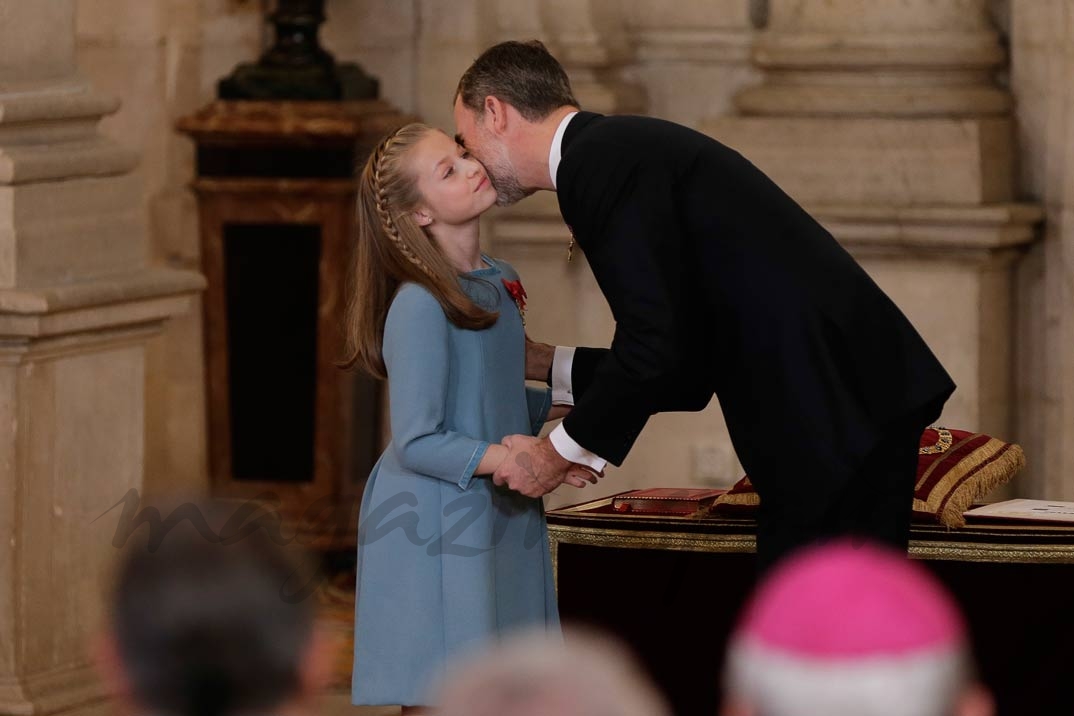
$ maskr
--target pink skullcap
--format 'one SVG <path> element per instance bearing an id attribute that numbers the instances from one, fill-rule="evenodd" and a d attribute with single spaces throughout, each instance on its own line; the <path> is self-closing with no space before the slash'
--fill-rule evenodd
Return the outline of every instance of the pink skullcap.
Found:
<path id="1" fill-rule="evenodd" d="M 900 655 L 922 650 L 953 646 L 963 641 L 965 630 L 959 609 L 941 584 L 922 566 L 885 548 L 842 541 L 804 550 L 776 568 L 768 580 L 763 583 L 744 612 L 735 636 L 783 652 L 825 659 L 841 659 L 849 657 Z"/>

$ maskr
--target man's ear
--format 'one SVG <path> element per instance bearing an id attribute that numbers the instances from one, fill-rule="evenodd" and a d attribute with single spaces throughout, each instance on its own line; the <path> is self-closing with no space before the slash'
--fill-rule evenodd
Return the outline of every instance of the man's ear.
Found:
<path id="1" fill-rule="evenodd" d="M 501 135 L 506 132 L 508 123 L 507 109 L 508 105 L 495 96 L 490 95 L 485 97 L 483 117 L 486 125 L 486 129 L 495 134 Z"/>
<path id="2" fill-rule="evenodd" d="M 413 211 L 413 216 L 418 225 L 424 227 L 433 223 L 433 218 L 426 207 L 419 207 Z"/>

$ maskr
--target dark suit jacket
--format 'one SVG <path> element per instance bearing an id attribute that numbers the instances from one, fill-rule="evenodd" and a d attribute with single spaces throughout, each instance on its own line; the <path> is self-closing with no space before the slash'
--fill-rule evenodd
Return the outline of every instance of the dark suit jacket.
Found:
<path id="1" fill-rule="evenodd" d="M 955 385 L 908 320 L 837 241 L 771 180 L 737 152 L 700 133 L 666 121 L 643 117 L 605 116 L 583 112 L 572 118 L 565 132 L 557 178 L 559 207 L 611 308 L 617 326 L 610 350 L 578 350 L 573 371 L 575 406 L 563 425 L 577 443 L 619 466 L 652 413 L 701 410 L 717 395 L 737 454 L 765 501 L 823 505 L 825 491 L 839 490 L 885 430 L 914 416 L 923 425 L 936 417 Z"/>

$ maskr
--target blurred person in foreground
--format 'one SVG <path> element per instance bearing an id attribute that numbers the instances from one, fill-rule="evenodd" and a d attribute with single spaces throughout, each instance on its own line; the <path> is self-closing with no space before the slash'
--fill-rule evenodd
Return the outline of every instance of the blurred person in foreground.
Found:
<path id="1" fill-rule="evenodd" d="M 956 603 L 939 581 L 922 566 L 880 546 L 841 541 L 803 550 L 775 569 L 749 602 L 731 639 L 726 667 L 723 716 L 992 716 L 994 708 L 989 692 L 975 680 L 965 624 Z"/>
<path id="2" fill-rule="evenodd" d="M 147 547 L 142 534 L 128 546 L 119 562 L 107 607 L 110 611 L 104 632 L 94 642 L 95 659 L 107 687 L 117 699 L 120 713 L 177 716 L 288 715 L 309 712 L 312 698 L 327 680 L 327 644 L 314 625 L 315 598 L 298 590 L 311 583 L 306 571 L 311 565 L 285 552 L 260 528 L 242 537 L 234 530 L 197 530 L 185 521 L 168 532 L 158 548 Z M 199 507 L 207 525 L 219 526 L 227 516 L 221 504 Z"/>
<path id="3" fill-rule="evenodd" d="M 614 639 L 595 632 L 565 629 L 564 637 L 539 631 L 519 632 L 493 647 L 480 651 L 457 663 L 443 681 L 432 701 L 438 705 L 434 713 L 438 716 L 672 716 L 668 705 L 647 676 L 628 654 L 626 647 Z"/>

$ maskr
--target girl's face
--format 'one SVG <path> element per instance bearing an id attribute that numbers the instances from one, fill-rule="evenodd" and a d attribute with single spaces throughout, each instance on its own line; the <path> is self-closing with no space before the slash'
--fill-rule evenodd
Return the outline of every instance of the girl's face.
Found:
<path id="1" fill-rule="evenodd" d="M 456 226 L 471 222 L 495 203 L 496 193 L 483 166 L 442 131 L 433 130 L 426 133 L 412 148 L 410 162 L 417 180 L 417 187 L 423 200 L 415 212 L 415 216 L 420 226 L 433 226 L 437 225 Z"/>

